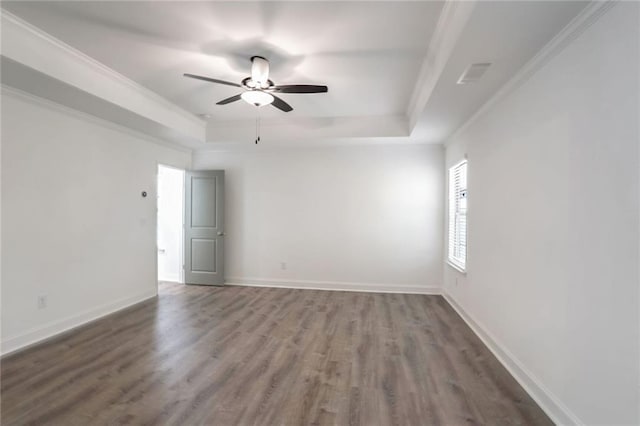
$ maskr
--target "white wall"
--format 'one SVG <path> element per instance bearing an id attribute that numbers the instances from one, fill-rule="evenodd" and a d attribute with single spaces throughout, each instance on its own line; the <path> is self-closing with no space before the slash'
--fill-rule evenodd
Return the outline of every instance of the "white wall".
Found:
<path id="1" fill-rule="evenodd" d="M 634 2 L 617 4 L 529 79 L 448 142 L 445 161 L 450 166 L 467 154 L 469 162 L 469 225 L 468 272 L 465 276 L 445 266 L 445 290 L 544 407 L 561 423 L 579 422 L 592 425 L 638 424 L 639 418 L 639 246 L 639 77 L 639 4 Z"/>
<path id="2" fill-rule="evenodd" d="M 2 352 L 6 353 L 93 318 L 156 294 L 156 211 L 155 182 L 158 162 L 184 168 L 190 165 L 190 153 L 165 147 L 101 121 L 42 101 L 35 101 L 3 89 L 2 94 L 2 313 Z M 38 295 L 47 295 L 48 307 L 37 310 Z M 140 197 L 143 190 L 150 194 L 145 198 Z"/>
<path id="3" fill-rule="evenodd" d="M 158 249 L 158 281 L 183 282 L 183 221 L 184 171 L 171 167 L 159 166 L 157 191 L 158 199 L 157 233 Z"/>
<path id="4" fill-rule="evenodd" d="M 303 287 L 421 292 L 437 291 L 441 284 L 442 264 L 442 242 L 443 150 L 440 146 L 382 145 L 378 146 L 271 148 L 251 144 L 235 151 L 224 152 L 212 151 L 195 152 L 193 161 L 195 169 L 224 169 L 226 173 L 226 245 L 225 274 L 227 282 L 260 285 L 279 285 Z"/>

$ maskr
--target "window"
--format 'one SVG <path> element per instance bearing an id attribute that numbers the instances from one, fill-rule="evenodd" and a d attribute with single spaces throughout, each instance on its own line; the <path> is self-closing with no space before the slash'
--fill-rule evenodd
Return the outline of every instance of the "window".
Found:
<path id="1" fill-rule="evenodd" d="M 466 269 L 467 226 L 467 161 L 464 160 L 449 169 L 449 224 L 448 247 L 448 262 L 456 268 L 464 272 Z"/>

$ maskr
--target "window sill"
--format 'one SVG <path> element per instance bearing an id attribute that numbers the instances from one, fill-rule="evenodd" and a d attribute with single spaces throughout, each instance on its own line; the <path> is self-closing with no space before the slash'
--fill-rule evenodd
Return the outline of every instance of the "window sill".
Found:
<path id="1" fill-rule="evenodd" d="M 468 274 L 467 273 L 466 269 L 464 269 L 457 265 L 449 261 L 447 261 L 447 263 L 450 267 L 454 269 L 458 272 L 464 275 Z"/>

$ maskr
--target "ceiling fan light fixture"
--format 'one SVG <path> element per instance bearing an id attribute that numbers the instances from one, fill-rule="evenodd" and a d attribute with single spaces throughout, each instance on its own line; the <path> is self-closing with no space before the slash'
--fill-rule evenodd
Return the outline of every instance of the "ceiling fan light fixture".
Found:
<path id="1" fill-rule="evenodd" d="M 266 105 L 270 104 L 274 101 L 274 97 L 270 94 L 259 90 L 250 90 L 242 93 L 241 98 L 248 103 L 252 105 L 260 107 Z"/>

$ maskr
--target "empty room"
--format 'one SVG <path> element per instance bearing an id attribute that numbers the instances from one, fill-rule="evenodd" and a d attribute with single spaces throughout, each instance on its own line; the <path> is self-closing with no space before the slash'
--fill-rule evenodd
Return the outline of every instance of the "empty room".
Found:
<path id="1" fill-rule="evenodd" d="M 1 161 L 0 424 L 5 425 L 363 425 L 590 425 L 640 425 L 640 1 L 405 1 L 0 1 Z"/>

